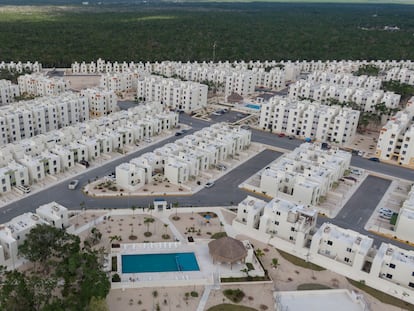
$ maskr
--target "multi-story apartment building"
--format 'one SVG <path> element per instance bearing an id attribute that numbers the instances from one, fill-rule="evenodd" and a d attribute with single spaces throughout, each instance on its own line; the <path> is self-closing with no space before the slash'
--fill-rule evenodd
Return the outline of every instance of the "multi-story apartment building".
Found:
<path id="1" fill-rule="evenodd" d="M 66 229 L 69 225 L 68 214 L 68 209 L 60 204 L 56 202 L 51 202 L 40 206 L 36 209 L 36 213 L 43 221 L 47 223 L 51 226 L 62 229 Z"/>
<path id="2" fill-rule="evenodd" d="M 126 189 L 137 189 L 141 184 L 144 175 L 145 177 L 145 184 L 151 182 L 153 174 L 158 173 L 163 174 L 166 179 L 172 184 L 179 185 L 186 183 L 190 178 L 198 176 L 201 172 L 210 168 L 213 163 L 217 163 L 217 158 L 224 160 L 229 156 L 233 156 L 245 149 L 250 145 L 251 137 L 251 132 L 240 128 L 230 128 L 227 124 L 220 123 L 204 129 L 178 140 L 173 144 L 168 144 L 149 153 L 143 155 L 130 161 L 131 165 L 124 165 L 119 168 L 121 175 L 116 175 L 116 181 L 118 186 Z M 209 145 L 214 151 L 208 152 L 204 152 Z M 140 169 L 144 169 L 143 173 Z M 137 176 L 139 170 L 139 178 Z"/>
<path id="3" fill-rule="evenodd" d="M 0 107 L 0 145 L 18 141 L 29 138 L 80 122 L 89 121 L 89 102 L 87 98 L 83 98 L 73 93 L 68 92 L 57 96 L 46 97 L 28 101 L 23 101 L 7 106 Z"/>
<path id="4" fill-rule="evenodd" d="M 352 142 L 356 132 L 360 112 L 349 108 L 342 108 L 339 106 L 331 106 L 323 105 L 317 102 L 311 102 L 307 100 L 293 100 L 276 96 L 271 98 L 268 102 L 262 104 L 259 123 L 259 127 L 264 130 L 269 130 L 275 133 L 282 133 L 288 135 L 292 135 L 304 139 L 310 139 L 325 142 L 335 142 L 341 145 L 350 143 Z"/>
<path id="5" fill-rule="evenodd" d="M 160 102 L 168 108 L 181 110 L 187 112 L 191 112 L 206 106 L 207 104 L 207 94 L 208 88 L 206 85 L 194 82 L 186 81 L 182 81 L 175 79 L 168 78 L 168 79 L 157 76 L 143 76 L 138 79 L 137 90 L 137 96 L 138 100 Z"/>
<path id="6" fill-rule="evenodd" d="M 362 271 L 366 262 L 372 247 L 373 247 L 373 239 L 367 236 L 363 235 L 351 230 L 344 229 L 329 223 L 324 223 L 313 236 L 310 248 L 310 252 L 311 256 L 319 255 L 351 267 L 357 271 Z"/>
<path id="7" fill-rule="evenodd" d="M 375 256 L 372 264 L 370 273 L 374 276 L 378 277 L 408 289 L 414 288 L 414 252 L 400 248 L 391 244 L 382 243 Z"/>
<path id="8" fill-rule="evenodd" d="M 100 89 L 86 89 L 81 91 L 80 95 L 88 99 L 90 116 L 93 117 L 99 117 L 103 116 L 108 115 L 117 111 L 117 96 L 114 91 L 110 90 L 108 91 Z"/>
<path id="9" fill-rule="evenodd" d="M 298 204 L 309 205 L 318 205 L 321 196 L 325 196 L 332 187 L 333 183 L 343 176 L 345 170 L 349 168 L 351 156 L 351 154 L 335 148 L 328 150 L 322 150 L 320 145 L 305 143 L 293 151 L 281 157 L 272 163 L 266 168 L 261 173 L 259 190 L 272 197 L 277 197 L 294 202 Z"/>
<path id="10" fill-rule="evenodd" d="M 18 85 L 15 85 L 10 82 L 12 81 L 6 80 L 0 80 L 0 105 L 4 105 L 9 104 L 14 101 L 14 97 L 20 96 L 20 90 Z"/>
<path id="11" fill-rule="evenodd" d="M 414 71 L 413 69 L 403 68 L 394 67 L 389 70 L 386 75 L 385 80 L 388 81 L 398 81 L 405 84 L 414 85 Z"/>
<path id="12" fill-rule="evenodd" d="M 11 71 L 16 71 L 20 73 L 24 71 L 29 72 L 40 72 L 42 68 L 42 64 L 37 62 L 37 61 L 33 63 L 29 62 L 29 61 L 25 63 L 20 62 L 20 61 L 16 63 L 14 62 L 7 63 L 3 61 L 1 62 L 0 63 L 0 69 L 5 69 Z"/>
<path id="13" fill-rule="evenodd" d="M 70 86 L 69 81 L 65 80 L 62 78 L 49 78 L 41 74 L 35 73 L 37 74 L 30 74 L 22 75 L 18 77 L 18 83 L 20 91 L 20 94 L 25 94 L 37 96 L 49 96 L 58 95 L 69 90 Z"/>
<path id="14" fill-rule="evenodd" d="M 414 242 L 414 229 L 413 231 L 414 225 L 414 186 L 412 186 L 410 191 L 408 194 L 408 198 L 403 202 L 402 206 L 398 212 L 397 219 L 395 225 L 394 233 L 397 238 L 409 242 Z"/>
<path id="15" fill-rule="evenodd" d="M 101 75 L 100 82 L 100 87 L 104 89 L 113 91 L 116 93 L 126 91 L 137 91 L 138 78 L 144 75 L 144 72 L 132 71 L 123 71 L 120 73 L 106 73 Z"/>
<path id="16" fill-rule="evenodd" d="M 0 170 L 0 193 L 5 193 L 11 191 L 12 187 L 17 186 L 29 185 L 29 172 L 27 167 L 18 163 L 12 160 L 6 165 L 1 167 Z"/>
<path id="17" fill-rule="evenodd" d="M 414 167 L 414 145 L 412 142 L 414 139 L 414 124 L 413 119 L 414 113 L 413 98 L 408 102 L 406 110 L 399 112 L 388 121 L 381 129 L 377 144 L 376 152 L 376 156 L 382 160 L 394 162 L 409 167 Z"/>

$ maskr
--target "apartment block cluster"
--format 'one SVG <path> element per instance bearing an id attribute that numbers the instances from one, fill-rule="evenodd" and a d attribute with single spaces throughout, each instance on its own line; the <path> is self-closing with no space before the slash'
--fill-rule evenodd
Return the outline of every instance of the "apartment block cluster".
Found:
<path id="1" fill-rule="evenodd" d="M 398 107 L 401 97 L 401 95 L 391 92 L 380 90 L 382 80 L 376 77 L 360 76 L 354 76 L 351 74 L 337 74 L 320 71 L 310 73 L 306 80 L 300 80 L 290 85 L 288 97 L 294 99 L 302 98 L 315 100 L 323 103 L 327 103 L 332 99 L 342 103 L 352 102 L 358 105 L 361 111 L 372 112 L 376 111 L 375 107 L 377 104 L 384 103 L 386 107 L 394 109 Z"/>
<path id="2" fill-rule="evenodd" d="M 40 72 L 42 69 L 42 64 L 38 62 L 37 61 L 33 63 L 28 61 L 29 62 L 24 63 L 20 62 L 11 62 L 7 63 L 3 61 L 1 62 L 0 63 L 0 70 L 16 71 L 17 72 L 21 73 L 25 71 L 34 72 Z"/>
<path id="3" fill-rule="evenodd" d="M 283 155 L 272 163 L 261 172 L 259 190 L 268 196 L 280 198 L 304 205 L 317 205 L 320 201 L 321 197 L 326 196 L 328 192 L 333 186 L 333 184 L 339 180 L 350 166 L 351 154 L 334 147 L 328 150 L 322 149 L 322 145 L 316 144 L 304 143 L 291 152 Z"/>
<path id="4" fill-rule="evenodd" d="M 381 128 L 376 149 L 376 156 L 381 160 L 393 162 L 410 167 L 414 167 L 414 144 L 412 143 L 414 140 L 414 97 L 408 101 L 405 109 L 399 112 L 394 116 Z"/>
<path id="5" fill-rule="evenodd" d="M 178 122 L 178 114 L 171 112 L 165 112 L 162 105 L 154 103 L 138 106 L 128 110 L 115 113 L 108 116 L 90 120 L 84 123 L 80 123 L 43 134 L 11 144 L 7 144 L 0 149 L 0 193 L 10 192 L 15 186 L 30 185 L 42 180 L 49 175 L 54 175 L 72 169 L 76 163 L 84 161 L 94 161 L 103 154 L 114 152 L 122 152 L 125 146 L 135 144 L 145 139 L 159 134 L 164 131 L 175 128 Z"/>
<path id="6" fill-rule="evenodd" d="M 222 86 L 226 98 L 234 92 L 242 96 L 246 96 L 254 93 L 257 87 L 275 89 L 283 89 L 286 85 L 286 81 L 296 79 L 299 73 L 293 66 L 286 65 L 286 68 L 281 68 L 282 66 L 275 63 L 273 67 L 268 63 L 269 67 L 262 68 L 252 63 L 234 63 L 224 62 L 214 63 L 189 63 L 173 62 L 165 61 L 167 62 L 155 63 L 153 67 L 153 72 L 167 76 L 177 76 L 183 79 L 188 80 L 202 82 L 207 81 Z"/>
<path id="7" fill-rule="evenodd" d="M 18 255 L 18 247 L 23 244 L 28 233 L 38 225 L 43 224 L 49 225 L 63 230 L 69 226 L 68 213 L 68 209 L 65 207 L 55 202 L 51 202 L 40 206 L 36 209 L 36 213 L 29 212 L 16 217 L 4 224 L 0 225 L 0 265 L 12 269 L 18 266 L 21 260 Z"/>
<path id="8" fill-rule="evenodd" d="M 177 140 L 173 143 L 167 144 L 150 152 L 133 159 L 128 163 L 124 163 L 116 167 L 116 182 L 119 187 L 133 191 L 139 189 L 145 185 L 151 183 L 154 177 L 158 175 L 167 180 L 172 184 L 179 186 L 184 185 L 190 180 L 198 177 L 202 172 L 214 167 L 221 162 L 242 152 L 249 147 L 251 139 L 251 131 L 240 128 L 231 128 L 228 124 L 222 123 L 218 123 Z"/>
<path id="9" fill-rule="evenodd" d="M 137 90 L 137 96 L 138 100 L 151 101 L 158 101 L 171 109 L 175 109 L 189 113 L 204 107 L 207 106 L 207 97 L 208 89 L 207 85 L 189 81 L 183 81 L 175 79 L 156 76 L 144 76 L 139 78 L 138 77 Z"/>
<path id="10" fill-rule="evenodd" d="M 19 76 L 17 80 L 19 86 L 20 94 L 25 94 L 35 96 L 51 96 L 58 95 L 69 90 L 70 86 L 70 82 L 61 78 L 50 78 L 42 74 L 38 73 L 32 74 L 27 74 Z"/>
<path id="11" fill-rule="evenodd" d="M 65 92 L 58 95 L 41 97 L 28 101 L 21 101 L 14 104 L 0 107 L 0 145 L 3 145 L 42 134 L 81 122 L 85 122 L 92 117 L 98 117 L 110 114 L 117 110 L 117 97 L 114 92 L 97 89 L 84 89 L 80 94 L 69 92 Z"/>
<path id="12" fill-rule="evenodd" d="M 309 207 L 278 197 L 268 202 L 249 196 L 238 204 L 237 216 L 233 222 L 233 227 L 245 234 L 259 237 L 287 252 L 313 263 L 358 281 L 363 281 L 368 285 L 385 292 L 390 293 L 397 297 L 413 301 L 414 296 L 414 252 L 405 250 L 387 243 L 382 243 L 379 249 L 375 248 L 372 238 L 351 230 L 345 229 L 326 222 L 316 229 L 317 211 Z"/>
<path id="13" fill-rule="evenodd" d="M 317 102 L 312 102 L 308 100 L 302 100 L 286 98 L 275 96 L 261 105 L 261 112 L 259 122 L 259 128 L 270 131 L 274 133 L 280 133 L 304 139 L 308 139 L 326 142 L 334 142 L 341 145 L 347 144 L 352 142 L 356 133 L 360 112 L 346 107 L 341 107 L 337 105 L 328 106 Z"/>
<path id="14" fill-rule="evenodd" d="M 397 67 L 390 69 L 387 73 L 385 79 L 387 81 L 397 81 L 401 83 L 412 85 L 414 85 L 414 68 L 410 69 Z"/>
<path id="15" fill-rule="evenodd" d="M 113 91 L 117 93 L 122 92 L 137 91 L 138 79 L 139 78 L 144 75 L 148 75 L 149 74 L 141 70 L 140 72 L 136 71 L 109 72 L 102 74 L 100 80 L 100 87 L 104 89 Z"/>

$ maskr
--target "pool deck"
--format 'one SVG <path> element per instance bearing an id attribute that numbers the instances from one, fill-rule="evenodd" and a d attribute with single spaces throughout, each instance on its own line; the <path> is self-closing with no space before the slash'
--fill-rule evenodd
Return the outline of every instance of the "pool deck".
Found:
<path id="1" fill-rule="evenodd" d="M 122 282 L 112 282 L 112 288 L 138 288 L 145 287 L 168 286 L 208 285 L 213 285 L 219 283 L 220 277 L 237 276 L 243 276 L 242 269 L 246 266 L 242 263 L 235 264 L 231 267 L 230 265 L 214 263 L 209 253 L 208 245 L 208 241 L 201 240 L 193 243 L 171 242 L 129 243 L 121 244 L 119 248 L 112 248 L 112 256 L 116 255 L 118 260 L 118 272 Z M 138 255 L 149 254 L 184 253 L 192 252 L 195 255 L 200 271 L 183 271 L 167 272 L 145 273 L 122 273 L 122 263 L 121 256 L 125 255 L 140 254 Z"/>

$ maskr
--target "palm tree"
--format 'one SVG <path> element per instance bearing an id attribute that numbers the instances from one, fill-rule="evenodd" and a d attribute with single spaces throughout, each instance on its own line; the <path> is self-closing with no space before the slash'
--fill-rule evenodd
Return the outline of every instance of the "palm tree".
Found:
<path id="1" fill-rule="evenodd" d="M 144 219 L 144 224 L 148 225 L 147 226 L 147 231 L 146 233 L 150 235 L 152 235 L 152 234 L 149 230 L 149 226 L 151 222 L 152 224 L 155 220 L 153 219 L 155 218 L 147 217 Z"/>
<path id="2" fill-rule="evenodd" d="M 257 249 L 255 252 L 257 258 L 260 262 L 260 258 L 264 256 L 265 255 L 264 253 L 261 249 Z"/>

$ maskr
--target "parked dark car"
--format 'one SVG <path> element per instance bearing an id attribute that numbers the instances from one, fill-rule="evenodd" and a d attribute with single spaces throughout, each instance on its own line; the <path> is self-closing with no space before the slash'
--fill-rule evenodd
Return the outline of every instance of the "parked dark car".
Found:
<path id="1" fill-rule="evenodd" d="M 88 161 L 84 160 L 79 161 L 80 164 L 85 166 L 87 168 L 90 166 Z"/>
<path id="2" fill-rule="evenodd" d="M 376 162 L 380 162 L 379 158 L 375 157 L 372 157 L 368 159 L 371 161 Z"/>

